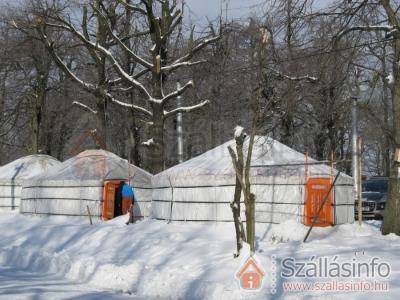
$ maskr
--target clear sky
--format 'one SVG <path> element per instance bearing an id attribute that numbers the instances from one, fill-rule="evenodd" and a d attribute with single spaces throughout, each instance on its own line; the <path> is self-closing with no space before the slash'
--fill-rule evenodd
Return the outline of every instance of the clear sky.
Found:
<path id="1" fill-rule="evenodd" d="M 185 0 L 188 7 L 187 9 L 186 18 L 189 18 L 189 22 L 196 24 L 207 24 L 207 17 L 211 20 L 216 18 L 220 15 L 221 9 L 225 10 L 228 4 L 228 18 L 244 18 L 248 17 L 250 13 L 262 10 L 265 6 L 266 0 Z M 314 0 L 313 5 L 314 9 L 320 9 L 327 6 L 328 4 L 333 2 L 333 0 Z"/>
<path id="2" fill-rule="evenodd" d="M 207 23 L 207 16 L 210 20 L 214 19 L 220 15 L 221 7 L 224 11 L 226 8 L 226 4 L 228 4 L 228 17 L 233 18 L 238 18 L 245 17 L 249 14 L 251 10 L 256 10 L 258 5 L 259 8 L 261 3 L 266 2 L 261 0 L 196 0 L 185 0 L 188 7 L 188 15 L 193 23 L 198 23 L 202 24 Z"/>

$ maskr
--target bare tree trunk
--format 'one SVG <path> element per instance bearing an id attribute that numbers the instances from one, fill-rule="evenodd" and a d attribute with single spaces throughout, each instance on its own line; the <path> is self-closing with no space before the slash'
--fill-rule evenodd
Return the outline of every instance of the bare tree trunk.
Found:
<path id="1" fill-rule="evenodd" d="M 394 58 L 393 69 L 394 84 L 392 90 L 393 112 L 393 125 L 395 149 L 395 153 L 391 168 L 389 183 L 389 192 L 387 205 L 385 209 L 385 216 L 382 228 L 382 233 L 385 234 L 394 233 L 400 236 L 400 67 L 399 63 L 400 59 L 400 34 L 397 30 L 393 35 L 394 40 L 393 45 Z M 400 26 L 400 21 L 397 16 L 395 11 L 391 6 L 389 0 L 380 0 L 381 3 L 386 12 L 390 24 L 398 29 Z"/>
<path id="2" fill-rule="evenodd" d="M 287 88 L 285 99 L 285 113 L 281 119 L 281 142 L 287 146 L 292 147 L 293 143 L 294 133 L 294 116 L 296 104 L 295 99 L 296 96 L 294 83 L 290 79 L 287 83 L 286 90 Z M 293 34 L 293 27 L 292 8 L 293 10 L 292 0 L 287 0 L 285 9 L 286 17 L 286 45 L 288 53 L 288 57 L 287 58 L 289 62 L 292 60 L 293 54 L 292 44 Z M 289 68 L 289 74 L 291 73 Z"/>
<path id="3" fill-rule="evenodd" d="M 389 177 L 390 175 L 390 167 L 391 163 L 390 160 L 390 156 L 392 145 L 390 137 L 387 131 L 388 131 L 391 126 L 389 122 L 390 108 L 388 91 L 389 89 L 388 84 L 386 78 L 382 75 L 382 80 L 383 88 L 382 97 L 384 112 L 384 118 L 383 122 L 385 131 L 384 134 L 384 141 L 382 154 L 383 158 L 382 163 L 383 161 L 382 167 L 384 176 Z M 386 74 L 387 70 L 386 69 L 386 49 L 384 46 L 383 51 L 382 63 L 383 65 L 382 74 Z"/>
<path id="4" fill-rule="evenodd" d="M 37 73 L 36 80 L 36 84 L 33 95 L 28 101 L 30 101 L 31 117 L 31 137 L 30 154 L 36 154 L 40 152 L 40 132 L 42 121 L 42 112 L 47 92 L 48 80 L 50 64 L 40 61 L 36 60 L 35 68 Z"/>
<path id="5" fill-rule="evenodd" d="M 393 124 L 395 148 L 395 154 L 390 171 L 389 186 L 389 192 L 387 205 L 385 209 L 385 216 L 382 229 L 383 234 L 396 233 L 394 234 L 400 235 L 400 159 L 399 155 L 400 149 L 400 70 L 397 62 L 400 61 L 400 40 L 399 42 L 400 36 L 396 36 L 394 43 L 395 62 L 393 71 L 395 80 L 392 93 L 393 107 Z"/>
<path id="6" fill-rule="evenodd" d="M 132 163 L 137 166 L 141 167 L 142 160 L 140 154 L 140 150 L 141 140 L 138 127 L 138 114 L 136 114 L 135 110 L 131 109 L 129 113 L 130 113 L 130 124 L 128 127 L 129 140 L 128 147 L 129 147 L 127 155 Z M 125 13 L 124 30 L 125 36 L 128 37 L 132 34 L 131 30 L 132 10 L 127 9 Z M 131 60 L 130 55 L 126 52 L 124 53 L 125 65 L 125 70 L 128 74 L 132 75 L 136 68 L 137 64 Z M 133 44 L 130 38 L 126 38 L 128 39 L 124 43 L 130 50 L 133 46 Z M 128 94 L 132 104 L 133 104 L 135 99 L 135 94 L 133 90 Z M 132 0 L 126 0 L 126 3 L 131 4 Z"/>
<path id="7" fill-rule="evenodd" d="M 153 122 L 151 127 L 152 137 L 153 141 L 149 147 L 150 151 L 150 168 L 154 175 L 164 170 L 164 120 L 162 112 L 162 107 L 156 103 L 153 107 Z"/>
<path id="8" fill-rule="evenodd" d="M 30 124 L 31 130 L 30 134 L 31 140 L 30 148 L 29 149 L 31 154 L 35 154 L 39 153 L 39 132 L 41 120 L 41 109 L 40 105 L 38 108 L 38 103 L 39 101 L 37 98 L 39 97 L 34 95 L 32 100 L 31 107 L 31 120 Z"/>
<path id="9" fill-rule="evenodd" d="M 102 141 L 108 148 L 112 145 L 109 145 L 107 133 L 107 104 L 106 100 L 102 97 L 97 95 L 96 99 L 96 103 L 97 113 L 98 114 L 94 115 L 95 119 L 95 124 L 98 135 L 104 141 Z"/>
<path id="10" fill-rule="evenodd" d="M 2 119 L 4 111 L 4 107 L 6 95 L 6 86 L 7 74 L 7 70 L 6 72 L 5 70 L 4 75 L 1 79 L 0 94 L 0 120 Z M 4 147 L 2 143 L 0 143 L 0 165 L 3 165 L 3 147 Z M 1 129 L 3 129 L 0 127 L 0 136 L 2 139 L 2 133 Z M 4 125 L 1 123 L 0 123 L 0 126 Z"/>

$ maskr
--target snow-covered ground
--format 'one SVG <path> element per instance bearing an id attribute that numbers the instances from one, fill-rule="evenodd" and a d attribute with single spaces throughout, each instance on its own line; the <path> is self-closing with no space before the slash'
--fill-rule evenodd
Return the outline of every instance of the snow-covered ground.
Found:
<path id="1" fill-rule="evenodd" d="M 108 222 L 96 222 L 92 227 L 86 219 L 74 219 L 62 217 L 35 217 L 3 212 L 0 216 L 0 299 L 123 299 L 127 298 L 140 299 L 267 299 L 317 297 L 323 295 L 330 298 L 363 299 L 400 299 L 400 238 L 392 235 L 382 236 L 379 231 L 379 222 L 364 223 L 361 228 L 355 224 L 343 225 L 330 228 L 318 228 L 310 234 L 309 243 L 302 243 L 307 228 L 294 222 L 270 226 L 257 225 L 257 249 L 256 258 L 267 275 L 259 292 L 249 292 L 240 289 L 235 275 L 248 254 L 248 249 L 244 250 L 241 257 L 234 259 L 235 242 L 233 224 L 212 224 L 170 223 L 153 220 L 144 220 L 129 226 L 125 226 L 126 215 Z M 292 257 L 298 261 L 308 261 L 312 258 L 325 257 L 333 258 L 336 254 L 338 261 L 369 261 L 374 255 L 391 266 L 391 276 L 385 280 L 390 284 L 390 290 L 383 292 L 345 292 L 325 291 L 291 292 L 285 291 L 285 282 L 305 281 L 304 278 L 283 279 L 280 275 L 282 259 Z M 276 257 L 277 275 L 273 276 L 273 262 L 272 256 Z M 353 279 L 340 277 L 335 280 L 348 280 Z M 275 282 L 276 290 L 271 289 Z"/>

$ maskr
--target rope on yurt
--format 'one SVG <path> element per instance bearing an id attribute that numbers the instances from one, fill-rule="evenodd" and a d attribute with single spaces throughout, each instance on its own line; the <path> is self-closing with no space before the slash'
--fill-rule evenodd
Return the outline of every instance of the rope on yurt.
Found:
<path id="1" fill-rule="evenodd" d="M 170 184 L 171 192 L 171 199 L 170 210 L 169 221 L 168 219 L 167 224 L 171 223 L 173 211 L 174 194 L 174 191 L 170 177 L 171 176 L 168 176 L 168 180 Z"/>

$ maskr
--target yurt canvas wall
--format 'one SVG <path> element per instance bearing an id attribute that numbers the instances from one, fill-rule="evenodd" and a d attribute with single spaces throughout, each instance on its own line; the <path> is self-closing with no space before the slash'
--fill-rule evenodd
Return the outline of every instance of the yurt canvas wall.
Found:
<path id="1" fill-rule="evenodd" d="M 30 155 L 16 160 L 4 166 L 0 167 L 0 209 L 5 210 L 9 210 L 18 209 L 20 204 L 21 191 L 23 182 L 32 178 L 60 164 L 60 162 L 51 156 L 43 155 Z"/>
<path id="2" fill-rule="evenodd" d="M 116 180 L 126 180 L 131 176 L 131 185 L 133 186 L 137 201 L 134 207 L 134 213 L 135 217 L 144 217 L 149 215 L 151 204 L 151 174 L 133 165 L 129 164 L 127 160 L 123 159 L 112 153 L 102 150 L 87 150 L 74 157 L 64 162 L 56 168 L 24 184 L 22 192 L 21 213 L 49 215 L 86 216 L 88 215 L 87 205 L 93 216 L 101 216 L 101 206 L 103 198 L 103 189 L 105 181 Z"/>
<path id="3" fill-rule="evenodd" d="M 232 212 L 229 204 L 233 198 L 235 186 L 235 174 L 227 147 L 231 145 L 235 150 L 235 141 L 232 140 L 201 155 L 169 169 L 153 177 L 153 191 L 152 214 L 153 218 L 160 219 L 182 221 L 233 221 Z M 272 139 L 264 137 L 256 137 L 251 165 L 268 165 L 268 167 L 251 168 L 251 174 L 252 191 L 256 196 L 256 221 L 262 223 L 279 223 L 292 218 L 303 223 L 306 175 L 304 165 L 305 159 L 304 155 Z M 351 176 L 340 174 L 334 189 L 334 224 L 340 224 L 354 221 L 354 202 Z M 325 165 L 309 165 L 308 170 L 309 177 L 322 177 L 329 178 L 336 175 L 337 171 Z M 245 141 L 244 149 L 248 148 L 248 141 Z M 308 162 L 316 162 L 309 158 Z"/>

